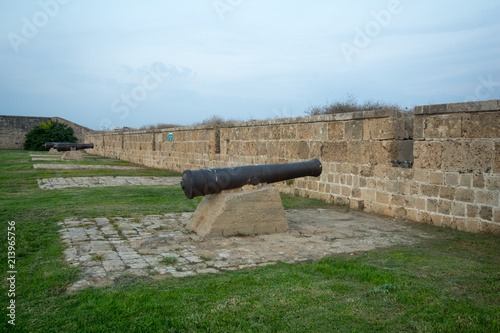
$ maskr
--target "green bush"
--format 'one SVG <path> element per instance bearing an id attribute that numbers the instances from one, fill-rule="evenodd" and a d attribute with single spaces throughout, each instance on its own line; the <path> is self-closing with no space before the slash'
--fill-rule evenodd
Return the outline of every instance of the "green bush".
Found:
<path id="1" fill-rule="evenodd" d="M 43 122 L 36 126 L 29 132 L 26 134 L 26 138 L 22 149 L 29 150 L 39 151 L 48 150 L 43 146 L 47 142 L 68 142 L 75 143 L 78 139 L 72 134 L 74 133 L 72 128 L 68 126 L 57 121 L 54 122 L 49 120 L 48 122 L 44 123 Z"/>

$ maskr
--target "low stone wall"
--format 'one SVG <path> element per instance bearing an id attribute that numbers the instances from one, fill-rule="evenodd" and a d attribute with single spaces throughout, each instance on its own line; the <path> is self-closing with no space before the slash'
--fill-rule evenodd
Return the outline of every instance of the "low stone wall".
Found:
<path id="1" fill-rule="evenodd" d="M 282 192 L 347 205 L 354 209 L 470 231 L 500 234 L 500 109 L 499 100 L 486 102 L 451 104 L 417 107 L 414 117 L 393 110 L 367 111 L 340 114 L 235 123 L 218 126 L 173 128 L 169 129 L 115 133 L 94 133 L 85 140 L 95 144 L 94 153 L 159 168 L 164 168 L 181 172 L 185 169 L 193 169 L 241 165 L 292 162 L 318 158 L 323 163 L 323 174 L 317 178 L 308 177 L 277 185 Z M 408 164 L 393 163 L 394 160 L 413 160 L 413 168 L 405 168 Z"/>
<path id="2" fill-rule="evenodd" d="M 26 134 L 36 126 L 43 122 L 56 121 L 67 125 L 73 128 L 75 137 L 78 139 L 78 142 L 84 142 L 87 135 L 94 132 L 87 128 L 64 119 L 57 117 L 36 117 L 14 116 L 10 116 L 0 115 L 0 149 L 22 149 L 25 139 Z"/>

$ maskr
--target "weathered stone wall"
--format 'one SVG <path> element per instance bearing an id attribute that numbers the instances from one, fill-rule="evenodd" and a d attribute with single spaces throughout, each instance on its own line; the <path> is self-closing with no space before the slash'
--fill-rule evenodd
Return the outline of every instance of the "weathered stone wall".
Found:
<path id="1" fill-rule="evenodd" d="M 31 117 L 9 116 L 5 116 L 1 115 L 0 118 L 0 149 L 22 149 L 25 140 L 25 136 L 32 128 L 36 126 L 42 122 L 45 122 L 51 119 L 46 117 Z"/>
<path id="2" fill-rule="evenodd" d="M 417 107 L 414 118 L 392 110 L 355 112 L 351 113 L 226 124 L 220 126 L 175 128 L 152 131 L 135 131 L 120 133 L 101 133 L 88 136 L 87 141 L 96 143 L 95 153 L 155 167 L 177 170 L 258 164 L 292 162 L 318 158 L 323 163 L 323 174 L 318 178 L 309 177 L 277 185 L 282 192 L 314 198 L 349 206 L 354 209 L 476 232 L 488 232 L 500 234 L 500 112 L 499 101 L 452 104 Z M 392 160 L 408 160 L 414 158 L 413 168 L 398 167 Z M 169 132 L 174 140 L 169 141 Z"/>
<path id="3" fill-rule="evenodd" d="M 50 120 L 56 121 L 56 120 L 73 128 L 75 137 L 77 137 L 78 142 L 84 142 L 86 135 L 93 132 L 93 131 L 87 128 L 61 118 L 55 117 L 35 117 L 13 116 L 8 116 L 0 115 L 0 149 L 22 149 L 25 139 L 25 135 L 36 126 L 42 122 L 46 122 Z"/>

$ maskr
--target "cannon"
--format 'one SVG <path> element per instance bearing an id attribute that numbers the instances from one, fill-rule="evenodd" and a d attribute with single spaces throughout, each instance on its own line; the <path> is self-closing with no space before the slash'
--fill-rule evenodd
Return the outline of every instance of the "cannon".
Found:
<path id="1" fill-rule="evenodd" d="M 67 151 L 76 150 L 91 149 L 95 148 L 93 143 L 56 143 L 52 146 L 59 151 Z"/>
<path id="2" fill-rule="evenodd" d="M 257 185 L 263 183 L 273 183 L 301 177 L 310 176 L 318 177 L 322 172 L 322 167 L 321 162 L 316 158 L 306 162 L 284 163 L 278 164 L 256 165 L 212 169 L 192 170 L 185 170 L 182 177 L 181 186 L 187 198 L 191 199 L 198 196 L 204 196 L 210 194 L 217 194 L 224 190 L 235 189 L 247 185 Z"/>

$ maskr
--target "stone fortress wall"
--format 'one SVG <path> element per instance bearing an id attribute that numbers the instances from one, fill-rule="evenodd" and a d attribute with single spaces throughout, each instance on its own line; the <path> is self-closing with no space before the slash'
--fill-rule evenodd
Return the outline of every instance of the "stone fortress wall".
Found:
<path id="1" fill-rule="evenodd" d="M 353 209 L 473 232 L 500 234 L 500 99 L 495 101 L 433 105 L 417 107 L 413 116 L 391 110 L 355 112 L 351 113 L 223 124 L 219 126 L 182 127 L 169 129 L 89 134 L 84 141 L 95 143 L 93 153 L 158 168 L 168 169 L 181 172 L 185 169 L 192 169 L 302 161 L 317 158 L 323 163 L 323 174 L 318 178 L 308 177 L 277 185 L 282 192 L 346 205 Z M 412 167 L 405 163 L 394 163 L 393 160 L 413 161 Z"/>
<path id="2" fill-rule="evenodd" d="M 74 136 L 78 139 L 78 142 L 84 142 L 86 135 L 93 132 L 92 130 L 69 121 L 58 117 L 34 117 L 14 116 L 0 115 L 0 149 L 22 149 L 26 134 L 36 126 L 42 122 L 46 122 L 50 120 L 59 122 L 67 125 L 73 128 L 74 132 Z"/>

